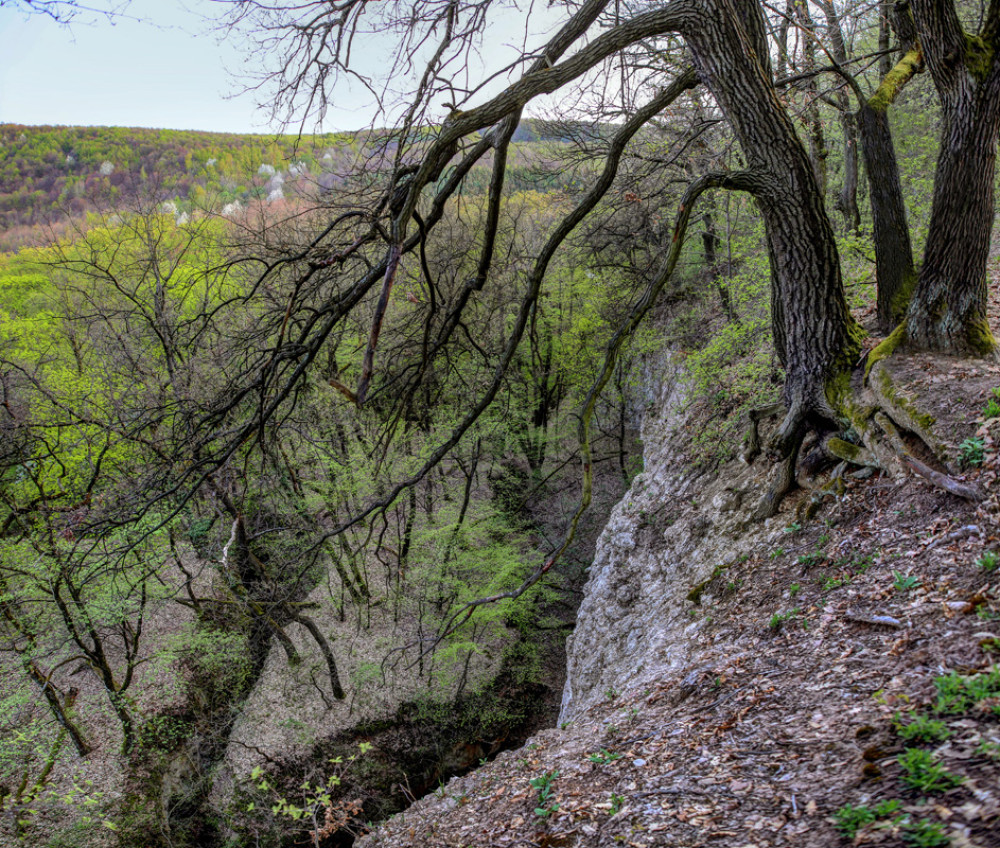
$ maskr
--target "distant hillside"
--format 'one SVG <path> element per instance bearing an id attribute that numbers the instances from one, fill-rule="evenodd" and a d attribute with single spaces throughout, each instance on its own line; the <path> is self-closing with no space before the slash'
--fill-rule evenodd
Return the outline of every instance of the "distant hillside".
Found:
<path id="1" fill-rule="evenodd" d="M 0 250 L 14 248 L 28 230 L 84 213 L 139 188 L 157 200 L 174 203 L 179 215 L 200 208 L 223 209 L 226 205 L 258 199 L 276 199 L 337 190 L 351 173 L 376 170 L 392 161 L 396 144 L 386 132 L 333 133 L 306 137 L 227 134 L 190 131 L 108 127 L 33 127 L 0 123 Z M 508 172 L 509 188 L 547 190 L 571 187 L 576 181 L 537 148 L 561 143 L 582 129 L 530 120 L 519 128 L 515 143 L 517 162 Z M 486 189 L 488 177 L 482 167 L 471 174 L 464 190 L 475 194 Z"/>

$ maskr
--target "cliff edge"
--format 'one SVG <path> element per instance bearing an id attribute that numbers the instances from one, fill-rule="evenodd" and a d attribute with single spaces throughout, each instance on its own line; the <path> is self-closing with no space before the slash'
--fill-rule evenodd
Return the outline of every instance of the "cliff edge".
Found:
<path id="1" fill-rule="evenodd" d="M 866 468 L 799 477 L 800 489 L 773 519 L 757 523 L 750 519 L 766 487 L 767 466 L 734 462 L 710 472 L 695 470 L 687 451 L 698 413 L 684 407 L 682 383 L 664 386 L 661 403 L 645 425 L 645 468 L 615 510 L 602 536 L 568 652 L 568 675 L 559 725 L 465 776 L 454 779 L 360 840 L 362 846 L 720 846 L 1000 846 L 1000 562 L 996 481 L 1000 466 L 991 440 L 997 420 L 983 420 L 984 404 L 1000 380 L 998 367 L 936 358 L 901 376 L 900 387 L 936 413 L 926 424 L 957 447 L 973 439 L 981 454 L 963 457 L 965 482 L 986 493 L 979 504 L 942 491 L 920 476 L 891 477 Z"/>

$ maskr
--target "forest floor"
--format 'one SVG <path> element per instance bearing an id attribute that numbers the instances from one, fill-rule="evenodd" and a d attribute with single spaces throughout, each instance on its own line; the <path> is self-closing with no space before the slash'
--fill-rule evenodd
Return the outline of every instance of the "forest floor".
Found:
<path id="1" fill-rule="evenodd" d="M 968 469 L 962 478 L 987 494 L 977 505 L 934 488 L 922 477 L 895 479 L 865 470 L 845 477 L 846 491 L 828 499 L 809 523 L 796 520 L 797 510 L 823 480 L 801 480 L 804 489 L 787 499 L 776 521 L 785 522 L 787 544 L 756 552 L 718 575 L 689 613 L 699 621 L 697 659 L 675 676 L 635 691 L 614 692 L 572 724 L 539 732 L 524 745 L 445 785 L 366 837 L 364 846 L 448 848 L 499 846 L 816 846 L 861 845 L 985 848 L 1000 845 L 1000 462 L 993 440 L 1000 437 L 1000 420 L 982 421 L 991 388 L 1000 386 L 1000 365 L 927 357 L 908 376 L 925 402 L 948 420 L 950 443 L 978 433 L 986 451 L 981 467 Z"/>

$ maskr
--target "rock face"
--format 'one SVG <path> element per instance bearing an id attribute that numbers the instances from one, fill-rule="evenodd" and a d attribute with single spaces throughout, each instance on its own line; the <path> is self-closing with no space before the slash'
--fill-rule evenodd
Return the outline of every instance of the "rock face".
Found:
<path id="1" fill-rule="evenodd" d="M 704 619 L 691 620 L 694 605 L 702 600 L 699 586 L 755 549 L 783 534 L 776 520 L 753 524 L 749 517 L 761 498 L 760 473 L 737 461 L 705 474 L 692 471 L 681 433 L 690 424 L 683 378 L 679 371 L 661 387 L 661 397 L 653 405 L 643 424 L 644 472 L 636 477 L 622 501 L 615 507 L 599 542 L 575 628 L 567 646 L 568 667 L 559 721 L 570 721 L 595 704 L 627 689 L 640 688 L 690 663 L 697 633 Z"/>

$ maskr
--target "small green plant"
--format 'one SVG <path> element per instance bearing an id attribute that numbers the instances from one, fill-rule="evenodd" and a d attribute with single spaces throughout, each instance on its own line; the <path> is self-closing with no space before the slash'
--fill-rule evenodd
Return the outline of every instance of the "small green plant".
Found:
<path id="1" fill-rule="evenodd" d="M 983 418 L 987 419 L 1000 417 L 1000 388 L 994 388 L 986 405 L 983 409 Z"/>
<path id="2" fill-rule="evenodd" d="M 850 584 L 852 578 L 846 574 L 840 577 L 830 577 L 826 578 L 823 584 L 823 589 L 824 591 L 836 589 Z"/>
<path id="3" fill-rule="evenodd" d="M 840 557 L 833 561 L 835 567 L 843 569 L 849 569 L 858 574 L 864 574 L 873 564 L 873 555 L 858 556 L 853 554 L 849 554 Z"/>
<path id="4" fill-rule="evenodd" d="M 359 746 L 359 753 L 345 758 L 339 756 L 329 759 L 333 771 L 324 783 L 311 784 L 308 780 L 301 785 L 302 801 L 293 803 L 283 796 L 277 796 L 271 806 L 271 812 L 276 816 L 289 819 L 300 826 L 305 826 L 315 831 L 319 831 L 319 822 L 325 811 L 338 810 L 343 813 L 357 814 L 361 809 L 351 802 L 343 802 L 334 798 L 334 794 L 348 768 L 361 756 L 367 754 L 372 748 L 371 743 L 361 742 Z M 255 766 L 251 772 L 251 780 L 262 793 L 276 793 L 276 787 L 270 780 L 265 772 L 260 766 Z M 249 813 L 255 809 L 256 803 L 252 802 L 245 808 Z M 443 794 L 443 785 L 438 788 Z"/>
<path id="5" fill-rule="evenodd" d="M 919 742 L 928 743 L 936 741 L 942 741 L 950 736 L 951 732 L 943 722 L 923 715 L 918 715 L 906 724 L 901 714 L 897 713 L 893 721 L 895 731 L 900 738 L 908 742 Z"/>
<path id="6" fill-rule="evenodd" d="M 1000 697 L 1000 666 L 994 666 L 989 671 L 966 677 L 953 672 L 933 680 L 938 692 L 938 697 L 934 710 L 940 714 L 957 714 L 967 712 L 981 702 Z M 1000 706 L 992 705 L 989 709 L 1000 716 Z"/>
<path id="7" fill-rule="evenodd" d="M 897 799 L 888 799 L 879 803 L 874 810 L 878 818 L 890 818 L 901 809 L 902 805 L 901 801 Z"/>
<path id="8" fill-rule="evenodd" d="M 609 687 L 604 693 L 606 700 L 611 701 L 615 700 L 619 695 L 618 690 L 613 687 Z"/>
<path id="9" fill-rule="evenodd" d="M 920 848 L 941 848 L 950 844 L 950 839 L 945 832 L 942 824 L 921 819 L 905 822 L 903 826 L 903 840 L 906 844 Z"/>
<path id="10" fill-rule="evenodd" d="M 901 778 L 904 783 L 916 791 L 924 793 L 932 793 L 943 792 L 963 783 L 963 778 L 952 773 L 936 762 L 930 752 L 922 749 L 910 748 L 896 758 L 903 770 Z"/>
<path id="11" fill-rule="evenodd" d="M 769 559 L 775 559 L 785 554 L 784 548 L 780 547 L 777 548 L 769 554 Z"/>
<path id="12" fill-rule="evenodd" d="M 780 630 L 787 621 L 798 619 L 801 613 L 801 609 L 797 607 L 784 612 L 774 614 L 769 621 L 769 628 L 775 631 Z"/>
<path id="13" fill-rule="evenodd" d="M 875 812 L 865 805 L 854 806 L 846 804 L 834 813 L 834 826 L 848 839 L 853 840 L 857 832 L 868 825 L 874 823 L 877 819 Z"/>
<path id="14" fill-rule="evenodd" d="M 959 462 L 962 467 L 968 468 L 981 466 L 984 460 L 985 454 L 984 455 L 985 444 L 983 439 L 978 437 L 972 437 L 964 440 L 959 446 Z"/>
<path id="15" fill-rule="evenodd" d="M 789 587 L 789 596 L 793 598 L 796 596 L 801 589 L 801 585 L 798 583 L 792 583 Z"/>
<path id="16" fill-rule="evenodd" d="M 996 761 L 1000 761 L 1000 743 L 983 739 L 980 743 L 976 750 L 980 754 Z"/>
<path id="17" fill-rule="evenodd" d="M 610 804 L 610 815 L 613 816 L 617 814 L 622 808 L 625 798 L 621 795 L 612 792 L 609 800 Z"/>
<path id="18" fill-rule="evenodd" d="M 853 839 L 857 832 L 863 828 L 881 819 L 891 819 L 901 808 L 901 802 L 895 798 L 880 802 L 873 810 L 865 805 L 854 806 L 847 804 L 834 813 L 834 825 L 847 839 Z"/>
<path id="19" fill-rule="evenodd" d="M 606 749 L 602 749 L 598 752 L 590 754 L 587 758 L 590 762 L 598 764 L 607 764 L 621 758 L 623 754 L 610 752 Z"/>
<path id="20" fill-rule="evenodd" d="M 801 523 L 795 522 L 791 524 L 784 528 L 785 533 L 789 534 L 797 532 L 801 530 Z"/>
<path id="21" fill-rule="evenodd" d="M 995 571 L 1000 565 L 1000 555 L 995 551 L 985 551 L 975 560 L 975 564 L 984 571 L 991 572 Z"/>
<path id="22" fill-rule="evenodd" d="M 818 548 L 810 553 L 801 555 L 797 558 L 797 562 L 805 568 L 809 568 L 817 566 L 827 560 L 827 556 L 822 549 Z"/>
<path id="23" fill-rule="evenodd" d="M 559 770 L 553 770 L 530 780 L 530 784 L 538 793 L 537 805 L 534 811 L 536 815 L 542 818 L 546 818 L 559 810 L 560 805 L 552 799 L 553 789 L 552 785 L 559 775 Z"/>
<path id="24" fill-rule="evenodd" d="M 893 570 L 893 585 L 896 590 L 900 592 L 906 592 L 918 588 L 921 584 L 918 578 L 912 575 L 905 575 L 899 571 Z"/>

